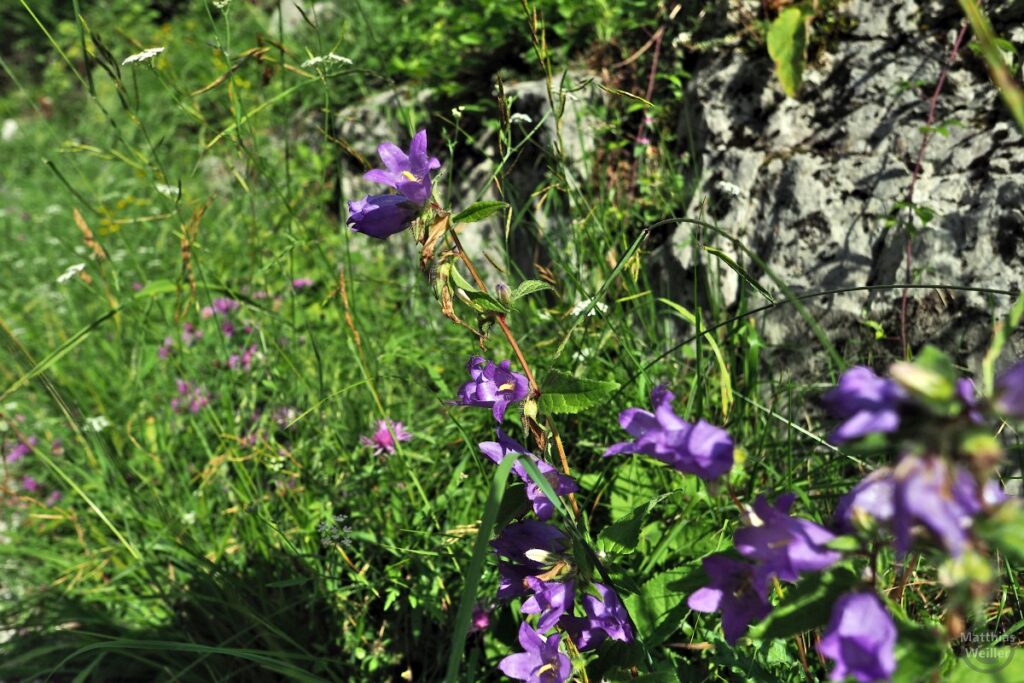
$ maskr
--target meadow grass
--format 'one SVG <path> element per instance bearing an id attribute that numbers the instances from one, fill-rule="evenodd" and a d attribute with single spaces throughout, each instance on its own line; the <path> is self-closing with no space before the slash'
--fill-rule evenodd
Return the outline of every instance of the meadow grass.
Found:
<path id="1" fill-rule="evenodd" d="M 32 454 L 4 468 L 0 680 L 485 680 L 498 679 L 495 662 L 513 649 L 517 622 L 510 610 L 496 609 L 489 632 L 462 640 L 474 602 L 488 603 L 498 581 L 485 541 L 521 508 L 521 495 L 503 495 L 507 473 L 480 456 L 475 444 L 494 438 L 488 414 L 449 406 L 465 376 L 464 363 L 480 349 L 474 336 L 443 317 L 402 235 L 379 245 L 351 232 L 344 223 L 343 180 L 361 171 L 348 145 L 380 142 L 339 140 L 333 121 L 338 110 L 395 84 L 432 89 L 493 129 L 499 123 L 494 97 L 471 79 L 483 45 L 501 45 L 525 74 L 553 79 L 591 44 L 640 46 L 639 29 L 657 27 L 657 12 L 629 12 L 641 4 L 553 2 L 545 5 L 550 46 L 532 43 L 539 26 L 516 3 L 412 4 L 339 3 L 341 11 L 304 18 L 293 34 L 254 3 L 199 3 L 159 22 L 142 3 L 49 5 L 26 0 L 17 10 L 27 55 L 4 55 L 0 117 L 18 120 L 18 132 L 3 143 L 0 406 L 3 452 L 34 435 Z M 764 492 L 795 491 L 802 513 L 819 522 L 830 518 L 836 501 L 880 456 L 831 447 L 812 400 L 850 363 L 872 363 L 872 357 L 849 359 L 780 280 L 772 302 L 749 284 L 731 309 L 706 278 L 694 278 L 689 292 L 660 292 L 646 265 L 669 217 L 683 217 L 700 170 L 669 152 L 676 133 L 668 116 L 657 120 L 659 145 L 636 157 L 636 183 L 604 182 L 606 167 L 635 159 L 614 137 L 580 167 L 547 148 L 544 196 L 511 197 L 510 227 L 550 241 L 549 292 L 530 298 L 508 319 L 531 366 L 619 384 L 607 399 L 557 421 L 569 464 L 580 482 L 584 532 L 611 571 L 643 636 L 642 680 L 802 680 L 827 670 L 802 637 L 735 650 L 725 646 L 714 618 L 693 614 L 676 598 L 700 586 L 699 558 L 727 547 L 739 514 L 727 496 L 648 459 L 601 459 L 606 446 L 622 439 L 615 415 L 626 406 L 646 405 L 652 387 L 667 381 L 682 398 L 680 414 L 725 425 L 741 448 L 741 461 L 722 484 L 742 501 Z M 808 324 L 806 353 L 819 358 L 820 377 L 796 376 L 767 362 L 758 310 L 796 308 Z M 475 135 L 442 112 L 427 113 L 412 100 L 387 115 L 410 133 L 425 126 L 446 169 L 457 169 Z M 748 261 L 757 257 L 726 237 L 729 227 L 696 222 L 678 226 L 694 231 L 693 257 L 713 272 L 728 267 L 708 245 Z M 1002 632 L 1020 628 L 1018 574 L 1008 563 L 991 618 Z M 386 419 L 403 422 L 414 437 L 381 458 L 359 441 Z M 610 95 L 598 115 L 609 129 L 634 127 L 645 106 L 632 97 Z M 905 604 L 909 615 L 927 619 L 936 577 L 923 570 Z M 600 532 L 623 519 L 635 522 L 633 546 Z M 557 236 L 530 225 L 529 214 L 543 203 Z M 487 357 L 513 357 L 501 334 L 490 333 Z M 149 61 L 123 66 L 122 59 L 156 45 L 166 50 Z M 353 65 L 302 66 L 311 57 L 334 53 Z M 241 302 L 238 310 L 203 315 L 225 297 Z M 588 680 L 621 680 L 597 661 Z M 523 275 L 508 258 L 499 277 L 516 283 Z M 678 83 L 666 82 L 664 99 L 679 103 Z M 448 206 L 463 208 L 476 198 L 448 195 Z M 298 135 L 298 112 L 318 123 Z M 191 343 L 182 336 L 186 322 L 203 335 Z M 57 281 L 75 263 L 85 270 Z M 466 179 L 449 177 L 449 194 Z"/>

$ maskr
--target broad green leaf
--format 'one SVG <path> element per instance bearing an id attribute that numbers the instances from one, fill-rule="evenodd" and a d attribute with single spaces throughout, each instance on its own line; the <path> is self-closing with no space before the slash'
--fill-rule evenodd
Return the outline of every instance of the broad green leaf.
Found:
<path id="1" fill-rule="evenodd" d="M 464 290 L 472 307 L 480 312 L 490 311 L 505 314 L 509 313 L 509 308 L 505 306 L 490 294 L 476 290 Z"/>
<path id="2" fill-rule="evenodd" d="M 1009 647 L 986 647 L 982 645 L 963 655 L 957 659 L 953 669 L 945 679 L 949 683 L 1017 683 L 1024 680 L 1024 653 L 1021 648 Z"/>
<path id="3" fill-rule="evenodd" d="M 892 679 L 893 683 L 914 683 L 932 680 L 932 675 L 941 665 L 946 648 L 939 628 L 920 623 L 910 618 L 900 606 L 892 601 L 885 602 L 897 625 L 898 635 L 895 653 L 897 667 Z"/>
<path id="4" fill-rule="evenodd" d="M 478 222 L 485 219 L 509 205 L 501 201 L 481 201 L 475 203 L 466 209 L 455 215 L 452 219 L 453 224 Z"/>
<path id="5" fill-rule="evenodd" d="M 702 586 L 707 582 L 707 577 L 700 568 L 683 568 L 669 570 L 655 575 L 643 585 L 639 593 L 627 596 L 625 602 L 639 632 L 644 635 L 644 642 L 647 647 L 654 647 L 663 642 L 675 632 L 689 609 L 685 601 L 688 595 Z"/>
<path id="6" fill-rule="evenodd" d="M 807 28 L 803 8 L 794 6 L 786 9 L 772 22 L 767 35 L 767 46 L 769 55 L 775 64 L 776 73 L 786 95 L 792 98 L 796 97 L 801 85 L 806 56 Z"/>
<path id="7" fill-rule="evenodd" d="M 512 291 L 512 299 L 514 301 L 534 293 L 553 288 L 548 283 L 538 280 L 526 280 L 518 286 Z"/>
<path id="8" fill-rule="evenodd" d="M 649 515 L 659 503 L 672 494 L 668 493 L 657 497 L 637 507 L 626 517 L 609 525 L 602 530 L 598 538 L 599 545 L 604 546 L 604 549 L 613 552 L 628 553 L 635 549 L 639 542 L 641 533 Z"/>
<path id="9" fill-rule="evenodd" d="M 542 412 L 558 414 L 577 413 L 599 403 L 602 399 L 619 387 L 618 382 L 593 380 L 575 377 L 566 373 L 554 371 L 541 384 L 541 395 L 539 399 L 539 407 Z"/>
<path id="10" fill-rule="evenodd" d="M 850 569 L 840 568 L 836 570 L 804 576 L 795 587 L 789 587 L 782 600 L 765 620 L 751 630 L 751 637 L 758 639 L 785 638 L 826 625 L 830 616 L 832 605 L 845 592 L 849 591 L 857 582 L 857 577 Z"/>

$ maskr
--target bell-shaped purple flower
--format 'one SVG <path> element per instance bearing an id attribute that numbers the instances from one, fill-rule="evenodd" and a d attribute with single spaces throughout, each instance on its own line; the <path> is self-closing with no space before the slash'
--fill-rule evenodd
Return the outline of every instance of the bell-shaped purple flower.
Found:
<path id="1" fill-rule="evenodd" d="M 427 154 L 427 138 L 425 130 L 419 130 L 412 139 L 408 153 L 404 152 L 396 144 L 385 142 L 378 146 L 378 153 L 386 169 L 373 169 L 365 174 L 364 178 L 396 189 L 410 202 L 419 206 L 425 204 L 432 194 L 432 183 L 430 172 L 439 168 L 440 164 L 438 159 Z"/>
<path id="2" fill-rule="evenodd" d="M 547 568 L 562 555 L 568 546 L 568 540 L 564 533 L 555 527 L 538 521 L 527 519 L 507 526 L 496 539 L 491 541 L 491 545 L 495 552 L 515 563 L 537 569 L 539 573 Z"/>
<path id="3" fill-rule="evenodd" d="M 522 454 L 530 459 L 549 483 L 557 495 L 561 496 L 578 491 L 578 486 L 574 479 L 557 471 L 553 466 L 528 452 L 525 447 L 507 435 L 499 426 L 497 432 L 498 442 L 483 442 L 479 444 L 480 451 L 496 463 L 500 464 L 510 454 Z M 540 520 L 547 521 L 552 517 L 554 510 L 553 504 L 526 471 L 521 462 L 517 462 L 511 470 L 526 483 L 526 496 L 531 501 L 535 513 Z"/>
<path id="4" fill-rule="evenodd" d="M 348 202 L 349 216 L 347 221 L 352 230 L 382 240 L 409 227 L 417 211 L 402 195 L 375 195 Z"/>
<path id="5" fill-rule="evenodd" d="M 888 680 L 896 670 L 895 647 L 897 636 L 897 628 L 892 618 L 878 597 L 872 592 L 857 592 L 843 595 L 834 605 L 829 623 L 818 646 L 820 654 L 836 662 L 828 678 L 834 681 L 844 680 L 851 676 L 860 683 Z"/>
<path id="6" fill-rule="evenodd" d="M 994 406 L 999 413 L 1007 417 L 1020 419 L 1024 418 L 1024 361 L 1020 361 L 997 377 L 995 384 L 995 395 Z"/>
<path id="7" fill-rule="evenodd" d="M 963 472 L 969 479 L 961 479 L 957 486 L 958 477 L 943 458 L 905 456 L 896 467 L 893 475 L 896 482 L 894 501 L 893 530 L 896 540 L 896 549 L 902 555 L 909 551 L 913 540 L 912 530 L 916 524 L 923 524 L 952 556 L 959 556 L 967 546 L 968 530 L 975 516 L 981 509 L 981 498 L 970 474 Z"/>
<path id="8" fill-rule="evenodd" d="M 871 433 L 889 433 L 897 430 L 900 423 L 899 406 L 905 398 L 905 392 L 896 382 L 876 375 L 871 369 L 857 365 L 843 373 L 837 386 L 824 394 L 821 398 L 822 403 L 831 414 L 843 421 L 827 439 L 831 442 L 837 444 L 860 438 Z"/>
<path id="9" fill-rule="evenodd" d="M 672 409 L 674 394 L 662 385 L 652 391 L 653 413 L 639 408 L 631 408 L 621 412 L 619 416 L 619 424 L 633 437 L 635 441 L 617 443 L 606 450 L 604 457 L 620 454 L 641 453 L 653 457 L 680 471 L 697 475 L 706 480 L 712 480 L 728 472 L 733 463 L 734 444 L 727 432 L 702 420 L 693 425 L 677 416 Z"/>
<path id="10" fill-rule="evenodd" d="M 582 651 L 592 649 L 608 638 L 624 642 L 633 642 L 634 634 L 627 610 L 613 589 L 601 583 L 594 583 L 594 587 L 598 592 L 598 596 L 587 594 L 581 599 L 585 617 L 568 616 L 564 617 L 561 624 L 571 636 L 576 647 Z"/>
<path id="11" fill-rule="evenodd" d="M 559 651 L 561 634 L 554 634 L 546 638 L 524 621 L 520 627 L 518 640 L 525 652 L 508 655 L 500 661 L 499 668 L 503 673 L 511 678 L 529 683 L 564 683 L 570 675 L 572 669 L 570 659 Z"/>
<path id="12" fill-rule="evenodd" d="M 747 631 L 750 624 L 761 620 L 772 610 L 769 601 L 769 588 L 767 584 L 759 584 L 754 578 L 754 567 L 748 563 L 720 553 L 705 557 L 701 563 L 710 580 L 709 584 L 691 594 L 687 600 L 687 605 L 694 611 L 709 613 L 721 611 L 723 632 L 727 643 L 734 645 Z"/>
<path id="13" fill-rule="evenodd" d="M 835 538 L 834 534 L 807 519 L 789 516 L 788 512 L 795 498 L 794 494 L 786 494 L 778 498 L 774 506 L 769 504 L 763 496 L 759 496 L 753 505 L 753 512 L 760 524 L 738 530 L 734 536 L 734 544 L 740 554 L 761 563 L 755 568 L 755 578 L 759 586 L 767 587 L 773 575 L 783 581 L 795 582 L 803 572 L 819 571 L 833 564 L 841 558 L 841 553 L 827 548 L 827 544 Z"/>
<path id="14" fill-rule="evenodd" d="M 571 578 L 563 581 L 544 581 L 538 578 L 531 576 L 526 578 L 526 582 L 533 595 L 523 602 L 520 611 L 524 614 L 539 614 L 540 618 L 537 625 L 537 630 L 544 633 L 555 625 L 567 610 L 571 610 L 575 594 L 575 583 Z"/>
<path id="15" fill-rule="evenodd" d="M 525 399 L 529 393 L 529 382 L 525 376 L 511 371 L 509 359 L 497 364 L 478 356 L 472 356 L 466 367 L 472 379 L 460 388 L 457 399 L 451 404 L 491 408 L 493 416 L 498 423 L 503 422 L 505 413 L 509 405 Z"/>
<path id="16" fill-rule="evenodd" d="M 841 498 L 837 506 L 835 517 L 841 528 L 847 531 L 852 531 L 858 527 L 867 527 L 876 523 L 886 525 L 891 522 L 894 510 L 895 481 L 891 468 L 884 467 L 873 472 L 860 481 L 857 485 Z"/>

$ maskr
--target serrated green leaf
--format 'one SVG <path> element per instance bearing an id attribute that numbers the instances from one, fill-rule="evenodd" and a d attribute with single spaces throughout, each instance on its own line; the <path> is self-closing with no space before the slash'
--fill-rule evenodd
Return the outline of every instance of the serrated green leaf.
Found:
<path id="1" fill-rule="evenodd" d="M 505 314 L 509 313 L 509 308 L 505 306 L 490 294 L 476 290 L 463 290 L 468 298 L 472 307 L 479 312 L 487 312 L 487 311 Z"/>
<path id="2" fill-rule="evenodd" d="M 770 26 L 767 36 L 767 46 L 769 55 L 775 64 L 777 75 L 786 95 L 793 98 L 797 97 L 802 81 L 802 76 L 806 57 L 807 29 L 804 12 L 800 7 L 789 7 L 780 13 Z"/>
<path id="3" fill-rule="evenodd" d="M 512 291 L 512 297 L 513 301 L 537 292 L 549 289 L 552 289 L 551 285 L 545 282 L 538 280 L 526 280 L 518 286 Z"/>
<path id="4" fill-rule="evenodd" d="M 857 582 L 857 577 L 849 568 L 839 568 L 832 571 L 809 575 L 801 579 L 795 587 L 789 588 L 782 600 L 773 610 L 766 619 L 751 630 L 751 637 L 758 639 L 786 638 L 825 625 L 830 617 L 832 605 L 845 592 L 849 591 Z"/>
<path id="5" fill-rule="evenodd" d="M 505 202 L 499 201 L 481 201 L 473 204 L 469 207 L 455 215 L 452 219 L 453 224 L 478 222 L 485 219 L 509 205 Z"/>
<path id="6" fill-rule="evenodd" d="M 540 412 L 554 414 L 575 414 L 598 403 L 606 396 L 618 388 L 619 384 L 613 381 L 603 381 L 578 378 L 563 372 L 553 371 L 541 384 L 541 395 L 539 399 Z"/>

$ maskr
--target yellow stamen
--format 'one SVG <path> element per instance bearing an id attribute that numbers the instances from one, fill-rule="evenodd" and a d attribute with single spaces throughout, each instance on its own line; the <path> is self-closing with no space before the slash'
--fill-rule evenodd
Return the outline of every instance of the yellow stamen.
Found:
<path id="1" fill-rule="evenodd" d="M 514 390 L 515 388 L 515 384 L 510 382 L 499 386 L 497 391 Z"/>
<path id="2" fill-rule="evenodd" d="M 546 663 L 535 672 L 538 676 L 548 671 L 554 670 L 554 666 L 550 663 Z"/>
<path id="3" fill-rule="evenodd" d="M 418 178 L 409 171 L 403 171 L 402 173 L 403 177 L 404 177 L 413 182 L 418 182 L 420 178 Z"/>

